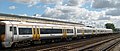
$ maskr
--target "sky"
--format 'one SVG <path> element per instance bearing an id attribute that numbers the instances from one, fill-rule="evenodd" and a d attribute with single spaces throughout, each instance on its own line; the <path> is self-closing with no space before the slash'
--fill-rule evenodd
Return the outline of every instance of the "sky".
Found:
<path id="1" fill-rule="evenodd" d="M 49 18 L 63 20 L 67 21 L 72 22 L 82 23 L 88 26 L 88 25 L 91 26 L 98 27 L 102 28 L 100 27 L 105 27 L 104 24 L 108 23 L 112 23 L 114 24 L 116 28 L 120 28 L 120 23 L 119 25 L 120 19 L 120 0 L 0 0 L 0 13 L 11 14 L 26 16 L 33 16 L 45 18 Z"/>

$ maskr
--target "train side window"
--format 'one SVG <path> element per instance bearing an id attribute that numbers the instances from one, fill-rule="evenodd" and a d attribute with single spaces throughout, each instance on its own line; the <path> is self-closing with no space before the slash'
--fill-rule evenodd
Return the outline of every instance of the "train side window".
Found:
<path id="1" fill-rule="evenodd" d="M 62 33 L 62 29 L 52 29 L 44 28 L 40 28 L 40 34 L 51 34 Z"/>
<path id="2" fill-rule="evenodd" d="M 73 33 L 73 29 L 67 29 L 67 33 Z"/>
<path id="3" fill-rule="evenodd" d="M 91 30 L 86 30 L 86 33 L 89 33 L 90 31 Z"/>
<path id="4" fill-rule="evenodd" d="M 93 32 L 96 32 L 94 29 Z"/>
<path id="5" fill-rule="evenodd" d="M 32 34 L 32 28 L 19 28 L 19 34 L 21 35 Z"/>
<path id="6" fill-rule="evenodd" d="M 87 33 L 85 29 L 84 31 L 86 33 Z"/>
<path id="7" fill-rule="evenodd" d="M 80 33 L 84 30 L 79 29 L 77 29 L 77 33 Z"/>
<path id="8" fill-rule="evenodd" d="M 16 27 L 10 27 L 10 31 L 13 31 L 14 28 L 14 35 L 17 35 L 17 32 Z"/>
<path id="9" fill-rule="evenodd" d="M 89 33 L 89 30 L 85 30 L 86 33 Z"/>
<path id="10" fill-rule="evenodd" d="M 93 30 L 89 30 L 89 33 L 93 32 L 91 31 Z"/>
<path id="11" fill-rule="evenodd" d="M 86 30 L 87 33 L 91 32 L 89 31 L 91 30 Z"/>
<path id="12" fill-rule="evenodd" d="M 98 31 L 99 33 L 99 30 Z"/>

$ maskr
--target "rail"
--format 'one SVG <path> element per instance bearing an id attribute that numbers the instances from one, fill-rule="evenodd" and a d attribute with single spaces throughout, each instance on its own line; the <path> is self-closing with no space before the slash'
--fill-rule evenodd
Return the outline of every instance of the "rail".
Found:
<path id="1" fill-rule="evenodd" d="M 87 49 L 98 45 L 103 43 L 108 42 L 117 38 L 119 38 L 117 36 L 115 37 L 111 37 L 107 38 L 103 37 L 105 38 L 95 39 L 88 41 L 80 42 L 74 43 L 63 45 L 52 47 L 38 50 L 36 51 L 49 51 L 47 50 L 51 51 L 55 51 L 57 50 L 60 51 L 58 50 L 65 51 L 82 51 Z M 110 38 L 112 39 L 109 39 Z"/>
<path id="2" fill-rule="evenodd" d="M 112 41 L 115 41 L 113 42 L 109 45 L 106 46 L 99 50 L 102 51 L 109 51 L 113 49 L 113 48 L 119 44 L 120 44 L 120 38 Z"/>

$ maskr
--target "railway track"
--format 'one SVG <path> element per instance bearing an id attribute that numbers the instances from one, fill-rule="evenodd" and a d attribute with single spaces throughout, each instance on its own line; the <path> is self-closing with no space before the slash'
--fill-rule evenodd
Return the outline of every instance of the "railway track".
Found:
<path id="1" fill-rule="evenodd" d="M 106 37 L 102 38 L 104 37 L 101 38 L 89 40 L 80 42 L 74 43 L 63 45 L 52 47 L 44 49 L 36 50 L 39 51 L 82 51 L 87 49 L 91 47 L 93 47 L 102 43 L 104 43 L 118 38 L 119 37 L 120 37 L 120 36 L 111 36 L 113 37 Z"/>
<path id="2" fill-rule="evenodd" d="M 110 50 L 114 49 L 114 47 L 118 45 L 119 43 L 120 45 L 120 38 L 118 39 L 114 39 L 116 40 L 111 41 L 111 43 L 105 47 L 104 46 L 101 50 L 100 48 L 100 51 L 112 51 Z"/>
<path id="3" fill-rule="evenodd" d="M 13 48 L 13 49 L 5 49 L 4 51 L 28 51 L 29 50 L 29 51 L 79 51 L 79 50 L 85 50 L 85 48 L 82 47 L 88 46 L 89 45 L 89 48 L 93 46 L 90 46 L 90 45 L 98 42 L 100 42 L 100 41 L 103 42 L 103 40 L 107 42 L 107 41 L 109 41 L 114 39 L 116 39 L 120 37 L 120 35 L 119 34 L 116 34 L 116 35 L 103 36 L 103 37 L 94 37 L 94 38 L 90 38 L 90 39 L 81 39 L 82 40 L 70 41 L 70 42 L 60 42 L 60 43 L 45 44 L 45 45 L 35 45 L 35 46 L 30 46 L 30 47 L 23 47 L 23 48 Z M 80 49 L 80 48 L 82 48 Z M 83 48 L 83 49 L 82 49 Z M 87 49 L 87 48 L 86 48 Z M 0 51 L 1 51 L 1 50 Z"/>
<path id="4" fill-rule="evenodd" d="M 85 51 L 113 51 L 114 47 L 118 45 L 119 43 L 120 45 L 120 36 L 119 38 L 111 39 L 106 40 L 93 44 L 87 46 L 83 48 L 79 48 L 80 51 L 84 50 Z"/>

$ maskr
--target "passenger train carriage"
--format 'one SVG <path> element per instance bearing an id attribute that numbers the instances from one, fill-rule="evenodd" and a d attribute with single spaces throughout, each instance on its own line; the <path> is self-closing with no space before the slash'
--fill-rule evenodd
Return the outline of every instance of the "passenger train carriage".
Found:
<path id="1" fill-rule="evenodd" d="M 95 28 L 83 27 L 75 26 L 63 25 L 51 24 L 35 23 L 24 22 L 8 21 L 1 21 L 0 24 L 0 46 L 3 47 L 10 47 L 15 43 L 26 41 L 30 40 L 28 41 L 32 42 L 35 41 L 39 41 L 43 40 L 44 42 L 44 39 L 50 39 L 65 38 L 69 38 L 67 37 L 71 38 L 84 35 L 92 35 L 99 34 L 97 35 L 107 33 L 112 33 L 112 30 L 110 29 L 105 29 Z"/>

